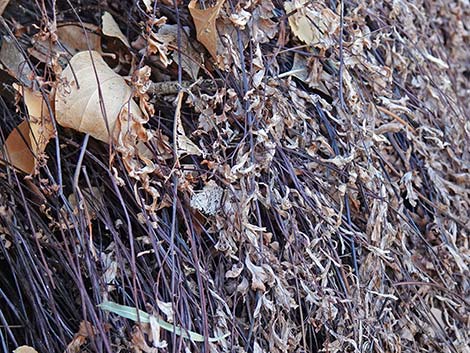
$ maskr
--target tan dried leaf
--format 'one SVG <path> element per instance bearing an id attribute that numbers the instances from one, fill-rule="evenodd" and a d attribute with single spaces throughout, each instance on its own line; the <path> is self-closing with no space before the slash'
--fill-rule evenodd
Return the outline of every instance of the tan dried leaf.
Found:
<path id="1" fill-rule="evenodd" d="M 38 353 L 35 349 L 29 346 L 25 345 L 24 345 L 17 348 L 12 352 L 15 353 Z"/>
<path id="2" fill-rule="evenodd" d="M 129 48 L 130 48 L 130 45 L 127 38 L 125 37 L 114 18 L 113 18 L 111 14 L 105 11 L 103 15 L 102 16 L 102 30 L 104 35 L 111 37 L 117 38 Z"/>
<path id="3" fill-rule="evenodd" d="M 152 12 L 152 3 L 155 1 L 151 0 L 142 0 L 143 4 L 144 3 L 146 10 L 148 13 Z"/>
<path id="4" fill-rule="evenodd" d="M 132 91 L 123 78 L 114 72 L 104 61 L 100 54 L 94 51 L 76 53 L 63 73 L 57 88 L 56 99 L 56 118 L 60 125 L 88 134 L 97 139 L 109 143 L 110 131 L 114 137 L 116 121 L 121 111 L 125 108 L 133 115 L 142 119 L 142 114 L 137 104 L 131 99 Z M 101 90 L 102 107 L 100 103 L 100 92 Z"/>
<path id="5" fill-rule="evenodd" d="M 5 156 L 2 155 L 2 159 L 6 159 L 11 165 L 27 174 L 31 174 L 34 171 L 36 160 L 32 152 L 31 146 L 30 131 L 29 123 L 27 121 L 23 121 L 11 132 L 7 138 L 3 147 L 5 151 Z"/>
<path id="6" fill-rule="evenodd" d="M 290 27 L 295 35 L 302 41 L 309 45 L 313 44 L 328 47 L 331 45 L 331 38 L 337 31 L 339 27 L 339 16 L 328 8 L 324 8 L 319 5 L 306 0 L 296 0 L 284 2 L 284 7 L 287 13 L 293 13 L 288 18 Z"/>
<path id="7" fill-rule="evenodd" d="M 133 350 L 136 352 L 154 353 L 158 353 L 158 349 L 154 347 L 149 346 L 145 339 L 144 333 L 143 333 L 142 329 L 138 326 L 134 326 L 134 329 L 132 333 L 132 337 L 131 341 Z"/>
<path id="8" fill-rule="evenodd" d="M 90 322 L 86 321 L 81 321 L 78 332 L 74 336 L 72 340 L 68 345 L 66 351 L 68 353 L 76 353 L 80 352 L 81 346 L 86 343 L 87 339 L 96 335 L 96 329 Z"/>
<path id="9" fill-rule="evenodd" d="M 225 278 L 235 278 L 239 277 L 242 272 L 244 268 L 244 265 L 241 263 L 235 263 L 234 265 L 233 263 L 231 270 L 228 270 L 225 274 Z"/>
<path id="10" fill-rule="evenodd" d="M 292 15 L 288 17 L 290 27 L 295 35 L 301 40 L 307 44 L 311 44 L 318 38 L 317 31 L 314 25 L 310 21 L 308 17 L 297 7 L 304 4 L 297 4 L 298 2 L 293 1 L 289 1 L 284 3 L 284 7 L 287 13 L 291 13 L 297 9 L 297 11 Z"/>
<path id="11" fill-rule="evenodd" d="M 268 276 L 266 272 L 263 268 L 264 267 L 257 266 L 253 264 L 249 256 L 247 256 L 245 260 L 245 263 L 247 268 L 250 272 L 252 276 L 252 282 L 251 286 L 252 290 L 259 290 L 263 292 L 265 292 L 266 291 L 266 287 L 264 283 L 268 280 Z"/>
<path id="12" fill-rule="evenodd" d="M 29 121 L 24 121 L 17 126 L 10 134 L 4 144 L 6 159 L 16 168 L 30 175 L 35 169 L 38 159 L 43 153 L 49 141 L 54 135 L 54 129 L 51 121 L 47 104 L 44 100 L 40 92 L 36 92 L 24 87 L 19 88 L 15 87 L 23 95 L 25 104 L 28 110 L 29 116 Z"/>
<path id="13" fill-rule="evenodd" d="M 83 24 L 76 23 L 72 24 L 68 24 L 58 27 L 56 32 L 59 39 L 60 44 L 66 48 L 72 55 L 76 54 L 77 52 L 91 50 L 101 52 L 101 37 L 97 33 L 98 27 L 94 25 L 85 23 Z"/>
<path id="14" fill-rule="evenodd" d="M 199 71 L 202 66 L 202 60 L 199 52 L 195 50 L 189 41 L 190 36 L 188 27 L 182 27 L 183 30 L 180 37 L 180 41 L 178 44 L 178 25 L 173 25 L 163 24 L 159 29 L 156 36 L 160 41 L 164 41 L 167 47 L 170 45 L 174 47 L 179 47 L 179 49 L 184 55 L 181 56 L 181 65 L 183 70 L 190 75 L 193 80 L 197 80 Z M 178 62 L 178 55 L 177 51 L 173 51 L 171 55 L 171 59 L 176 62 Z"/>
<path id="15" fill-rule="evenodd" d="M 0 0 L 0 16 L 2 15 L 6 7 L 7 7 L 10 0 Z"/>
<path id="16" fill-rule="evenodd" d="M 177 107 L 175 113 L 175 118 L 176 122 L 175 127 L 176 127 L 174 135 L 178 158 L 184 155 L 202 155 L 202 151 L 186 136 L 181 119 L 181 106 L 183 98 L 183 93 L 181 90 L 177 97 Z"/>
<path id="17" fill-rule="evenodd" d="M 189 11 L 193 19 L 196 28 L 197 36 L 198 41 L 202 43 L 206 48 L 215 60 L 217 57 L 217 37 L 216 20 L 218 16 L 222 6 L 226 0 L 218 0 L 214 6 L 206 9 L 200 9 L 196 8 L 197 0 L 191 0 L 188 6 Z"/>

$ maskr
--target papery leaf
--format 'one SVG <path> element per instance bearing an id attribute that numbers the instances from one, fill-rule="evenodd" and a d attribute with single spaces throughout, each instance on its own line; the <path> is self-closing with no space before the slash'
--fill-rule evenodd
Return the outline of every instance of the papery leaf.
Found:
<path id="1" fill-rule="evenodd" d="M 124 35 L 116 22 L 110 13 L 106 12 L 102 15 L 102 30 L 104 35 L 111 37 L 117 38 L 122 42 L 128 47 L 130 47 L 128 40 Z"/>
<path id="2" fill-rule="evenodd" d="M 29 121 L 24 121 L 17 126 L 10 134 L 7 138 L 4 145 L 5 153 L 5 158 L 16 168 L 28 174 L 32 173 L 36 166 L 37 159 L 44 151 L 49 141 L 54 135 L 54 129 L 50 118 L 49 109 L 41 93 L 24 87 L 16 87 L 19 93 L 23 94 L 24 102 L 27 108 L 29 116 Z"/>
<path id="3" fill-rule="evenodd" d="M 202 43 L 206 48 L 215 60 L 217 57 L 217 37 L 216 20 L 219 14 L 221 8 L 225 0 L 218 0 L 215 6 L 206 9 L 202 9 L 196 8 L 197 0 L 191 0 L 188 6 L 189 11 L 193 19 L 196 28 L 197 36 L 198 41 Z"/>
<path id="4" fill-rule="evenodd" d="M 109 142 L 109 132 L 113 132 L 118 117 L 123 108 L 128 108 L 129 113 L 141 118 L 142 114 L 137 104 L 131 99 L 132 91 L 123 78 L 112 70 L 104 61 L 100 54 L 94 51 L 77 53 L 71 60 L 69 64 L 62 74 L 56 95 L 56 118 L 60 125 L 88 134 L 101 141 Z M 100 104 L 100 90 L 103 105 Z"/>
<path id="5" fill-rule="evenodd" d="M 2 158 L 6 159 L 12 166 L 30 175 L 34 171 L 36 160 L 34 155 L 32 152 L 30 134 L 30 129 L 28 121 L 23 121 L 11 132 L 7 138 L 3 147 L 5 151 L 2 155 Z"/>
<path id="6" fill-rule="evenodd" d="M 176 126 L 175 133 L 175 141 L 177 152 L 178 157 L 185 155 L 202 155 L 202 152 L 197 145 L 192 142 L 186 135 L 184 129 L 181 119 L 181 106 L 183 98 L 183 91 L 180 91 L 177 97 L 175 116 L 175 122 L 176 120 L 175 128 Z"/>
<path id="7" fill-rule="evenodd" d="M 95 33 L 98 29 L 98 27 L 94 25 L 86 23 L 82 24 L 78 23 L 73 23 L 60 26 L 57 29 L 57 34 L 61 45 L 63 46 L 73 55 L 81 51 L 85 51 L 89 49 L 101 52 L 101 37 Z"/>

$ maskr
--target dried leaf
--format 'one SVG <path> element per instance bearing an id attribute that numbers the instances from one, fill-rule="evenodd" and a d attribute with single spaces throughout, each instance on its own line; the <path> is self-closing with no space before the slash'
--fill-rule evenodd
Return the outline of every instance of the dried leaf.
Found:
<path id="1" fill-rule="evenodd" d="M 168 343 L 164 340 L 160 340 L 161 327 L 159 323 L 159 321 L 156 316 L 152 315 L 150 315 L 150 327 L 149 338 L 151 338 L 151 340 L 153 347 L 158 348 L 166 348 Z"/>
<path id="2" fill-rule="evenodd" d="M 204 213 L 208 215 L 215 215 L 220 208 L 220 204 L 222 199 L 223 193 L 223 189 L 217 185 L 215 181 L 211 180 L 204 186 L 203 190 L 196 192 L 192 197 L 190 203 L 191 207 L 199 210 Z"/>
<path id="3" fill-rule="evenodd" d="M 94 25 L 85 23 L 83 24 L 76 23 L 78 24 L 69 24 L 58 27 L 56 32 L 60 43 L 71 55 L 73 55 L 81 51 L 93 50 L 101 53 L 101 37 L 96 32 L 98 31 L 98 27 Z"/>
<path id="4" fill-rule="evenodd" d="M 178 157 L 181 157 L 183 155 L 202 155 L 202 151 L 186 136 L 181 119 L 181 106 L 183 98 L 183 93 L 181 90 L 177 97 L 177 105 L 175 113 L 175 118 L 176 122 L 175 127 L 176 127 L 175 136 L 175 141 L 177 152 Z"/>
<path id="5" fill-rule="evenodd" d="M 14 167 L 30 175 L 35 170 L 38 159 L 43 153 L 49 141 L 54 135 L 54 129 L 50 117 L 47 105 L 40 92 L 35 92 L 28 88 L 17 88 L 22 95 L 29 114 L 29 121 L 24 121 L 17 126 L 10 134 L 5 142 L 4 146 L 7 158 Z"/>
<path id="6" fill-rule="evenodd" d="M 142 1 L 144 4 L 147 12 L 150 13 L 151 13 L 153 9 L 152 7 L 152 3 L 155 1 L 153 0 L 142 0 Z"/>
<path id="7" fill-rule="evenodd" d="M 17 348 L 12 352 L 15 353 L 38 353 L 35 349 L 29 346 L 25 345 L 24 345 Z"/>
<path id="8" fill-rule="evenodd" d="M 158 353 L 158 349 L 154 347 L 150 347 L 146 341 L 145 338 L 143 330 L 138 326 L 136 325 L 132 333 L 132 337 L 131 341 L 133 346 L 133 350 L 138 353 L 142 352 L 149 353 Z"/>
<path id="9" fill-rule="evenodd" d="M 0 16 L 2 15 L 6 7 L 7 7 L 10 0 L 0 0 Z"/>
<path id="10" fill-rule="evenodd" d="M 185 33 L 181 33 L 180 38 L 179 49 L 184 55 L 181 56 L 181 65 L 184 71 L 188 73 L 193 80 L 197 80 L 199 71 L 202 66 L 202 60 L 200 55 L 191 44 L 188 39 L 190 35 L 188 27 L 182 27 Z M 160 41 L 165 42 L 166 46 L 171 45 L 174 47 L 178 47 L 178 25 L 171 25 L 165 24 L 160 27 L 156 36 L 155 37 Z M 171 56 L 172 60 L 178 63 L 178 53 L 174 50 Z"/>
<path id="11" fill-rule="evenodd" d="M 196 8 L 197 0 L 191 0 L 188 6 L 189 11 L 193 19 L 196 28 L 197 36 L 198 41 L 203 44 L 215 60 L 217 57 L 217 37 L 216 20 L 219 14 L 221 8 L 225 1 L 226 0 L 218 0 L 214 6 L 206 9 L 200 9 Z"/>
<path id="12" fill-rule="evenodd" d="M 86 343 L 87 339 L 95 336 L 97 331 L 95 327 L 91 323 L 87 321 L 81 321 L 80 323 L 79 330 L 74 336 L 71 342 L 67 345 L 66 353 L 76 353 L 80 352 L 81 346 Z"/>
<path id="13" fill-rule="evenodd" d="M 104 61 L 98 52 L 79 52 L 71 59 L 70 63 L 63 72 L 56 94 L 56 118 L 60 125 L 88 134 L 101 141 L 109 142 L 110 133 L 117 133 L 114 129 L 119 115 L 123 108 L 128 109 L 130 114 L 142 118 L 142 114 L 137 104 L 131 99 L 132 91 L 123 78 L 114 72 Z M 103 106 L 100 104 L 100 90 Z"/>
<path id="14" fill-rule="evenodd" d="M 262 267 L 254 265 L 251 260 L 250 256 L 246 256 L 245 263 L 247 268 L 250 272 L 252 276 L 252 283 L 251 288 L 254 290 L 261 290 L 259 291 L 264 292 L 266 291 L 266 287 L 264 283 L 268 280 L 268 276 L 266 272 Z"/>
<path id="15" fill-rule="evenodd" d="M 129 48 L 130 48 L 130 45 L 127 38 L 124 35 L 119 27 L 117 23 L 114 19 L 111 14 L 105 11 L 103 15 L 102 16 L 102 30 L 104 35 L 111 37 L 117 38 Z"/>
<path id="16" fill-rule="evenodd" d="M 31 146 L 29 122 L 23 121 L 12 131 L 6 140 L 4 145 L 5 155 L 6 159 L 11 163 L 11 165 L 27 174 L 31 174 L 34 170 L 36 161 Z"/>
<path id="17" fill-rule="evenodd" d="M 312 44 L 314 41 L 318 40 L 319 35 L 318 35 L 314 25 L 310 21 L 308 17 L 297 7 L 297 12 L 288 17 L 289 24 L 293 32 L 299 39 L 308 44 Z M 286 11 L 286 13 L 290 13 L 296 10 L 296 6 L 295 5 L 299 6 L 296 2 L 288 1 L 284 3 L 284 7 Z"/>
<path id="18" fill-rule="evenodd" d="M 295 0 L 284 2 L 284 7 L 287 13 L 293 13 L 288 18 L 290 27 L 295 35 L 302 41 L 309 45 L 322 46 L 331 46 L 331 36 L 339 29 L 339 18 L 334 12 L 327 8 L 323 8 L 307 0 Z"/>
<path id="19" fill-rule="evenodd" d="M 25 86 L 31 86 L 31 78 L 32 71 L 23 53 L 19 50 L 18 46 L 13 38 L 9 36 L 2 36 L 2 45 L 0 51 L 0 61 L 6 68 L 9 74 L 13 76 Z"/>
<path id="20" fill-rule="evenodd" d="M 27 108 L 30 122 L 30 138 L 33 143 L 32 146 L 33 153 L 37 156 L 43 153 L 49 141 L 54 135 L 54 129 L 50 115 L 51 104 L 46 102 L 41 92 L 35 91 L 24 87 L 18 91 L 23 95 L 24 102 Z"/>
<path id="21" fill-rule="evenodd" d="M 164 313 L 167 318 L 167 320 L 169 323 L 173 323 L 173 321 L 172 321 L 174 316 L 173 305 L 171 302 L 167 302 L 161 301 L 157 299 L 157 304 L 159 309 Z"/>

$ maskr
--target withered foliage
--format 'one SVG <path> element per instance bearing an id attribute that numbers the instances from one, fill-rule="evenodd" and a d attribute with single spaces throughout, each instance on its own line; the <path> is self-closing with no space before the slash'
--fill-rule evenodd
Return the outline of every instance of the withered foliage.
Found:
<path id="1" fill-rule="evenodd" d="M 373 1 L 244 0 L 190 1 L 41 1 L 11 1 L 1 16 L 0 86 L 1 136 L 3 144 L 0 184 L 0 350 L 7 352 L 26 344 L 41 352 L 421 352 L 470 352 L 470 103 L 470 7 L 467 1 L 415 0 Z M 107 300 L 146 311 L 150 320 L 140 324 L 96 307 Z M 82 121 L 101 120 L 88 131 L 81 120 L 63 126 L 59 115 L 71 109 L 77 103 Z M 205 342 L 191 342 L 184 330 L 203 335 Z M 177 335 L 160 328 L 163 322 L 183 330 Z M 117 90 L 132 92 L 133 98 L 118 99 Z M 13 160 L 29 154 L 27 167 Z M 23 92 L 36 96 L 34 110 Z M 119 87 L 99 79 L 111 76 Z M 4 142 L 13 130 L 16 143 Z M 83 65 L 73 71 L 79 56 Z"/>

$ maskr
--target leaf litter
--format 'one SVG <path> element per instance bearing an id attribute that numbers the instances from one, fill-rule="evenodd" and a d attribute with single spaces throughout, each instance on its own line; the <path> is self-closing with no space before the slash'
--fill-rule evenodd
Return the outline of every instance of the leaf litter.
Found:
<path id="1" fill-rule="evenodd" d="M 459 2 L 380 2 L 240 1 L 189 1 L 171 3 L 143 1 L 128 9 L 118 2 L 93 17 L 73 0 L 59 17 L 57 8 L 43 8 L 21 1 L 6 8 L 0 59 L 3 143 L 0 203 L 1 296 L 10 304 L 1 318 L 12 327 L 0 341 L 11 350 L 26 344 L 42 352 L 186 351 L 203 352 L 400 352 L 404 351 L 465 352 L 470 350 L 469 308 L 470 152 L 466 145 L 470 134 L 468 97 L 468 31 L 464 19 L 470 16 L 469 7 Z M 12 77 L 20 95 L 16 102 L 7 100 Z M 129 51 L 114 50 L 109 38 L 120 40 Z M 30 10 L 24 18 L 17 16 L 22 8 Z"/>

